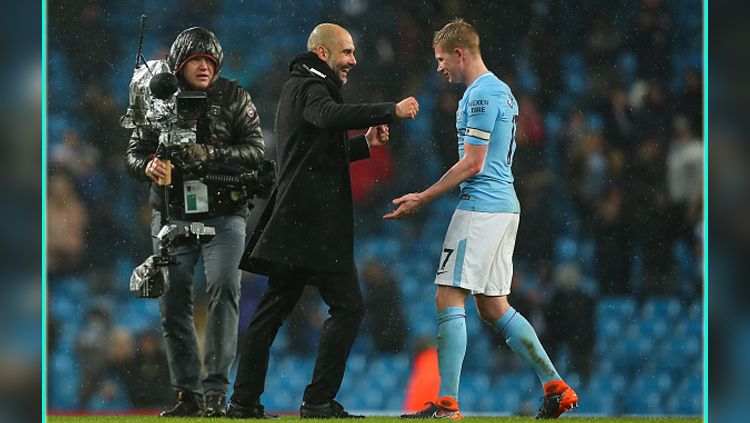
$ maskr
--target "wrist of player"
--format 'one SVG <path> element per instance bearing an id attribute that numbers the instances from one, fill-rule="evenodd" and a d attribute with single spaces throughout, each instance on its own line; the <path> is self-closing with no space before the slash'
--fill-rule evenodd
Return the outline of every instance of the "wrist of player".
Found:
<path id="1" fill-rule="evenodd" d="M 422 205 L 431 202 L 434 197 L 433 197 L 429 191 L 430 190 L 426 190 L 421 192 L 415 193 L 415 195 L 416 199 L 420 205 Z"/>

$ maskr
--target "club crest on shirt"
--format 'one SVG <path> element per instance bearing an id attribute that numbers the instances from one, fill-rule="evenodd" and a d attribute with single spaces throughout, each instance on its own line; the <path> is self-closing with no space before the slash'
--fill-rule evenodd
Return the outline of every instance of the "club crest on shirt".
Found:
<path id="1" fill-rule="evenodd" d="M 511 108 L 515 107 L 514 106 L 514 103 L 512 98 L 510 97 L 508 97 L 507 100 L 507 105 Z"/>
<path id="2" fill-rule="evenodd" d="M 256 114 L 256 109 L 251 106 L 249 106 L 246 111 L 246 116 L 247 114 L 248 118 L 252 119 L 254 118 Z"/>

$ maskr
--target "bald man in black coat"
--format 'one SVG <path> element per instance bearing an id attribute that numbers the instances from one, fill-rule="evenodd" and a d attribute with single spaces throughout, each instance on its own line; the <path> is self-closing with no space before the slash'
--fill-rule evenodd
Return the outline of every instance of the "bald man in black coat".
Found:
<path id="1" fill-rule="evenodd" d="M 320 24 L 312 32 L 308 40 L 308 52 L 297 55 L 290 64 L 290 76 L 282 89 L 275 122 L 279 175 L 276 193 L 267 206 L 246 250 L 240 268 L 269 276 L 269 287 L 258 305 L 246 333 L 232 398 L 227 408 L 227 416 L 239 418 L 269 418 L 260 402 L 268 366 L 270 347 L 280 327 L 296 305 L 305 286 L 315 285 L 329 308 L 330 318 L 324 323 L 312 381 L 305 390 L 299 415 L 304 418 L 341 418 L 362 417 L 349 414 L 334 399 L 342 383 L 346 361 L 357 334 L 364 308 L 353 256 L 353 210 L 349 166 L 351 162 L 369 157 L 369 148 L 388 143 L 388 124 L 398 119 L 413 119 L 418 111 L 418 102 L 411 96 L 398 103 L 344 104 L 341 91 L 351 69 L 356 64 L 354 43 L 349 32 L 336 24 Z M 369 128 L 365 135 L 348 139 L 347 130 Z"/>

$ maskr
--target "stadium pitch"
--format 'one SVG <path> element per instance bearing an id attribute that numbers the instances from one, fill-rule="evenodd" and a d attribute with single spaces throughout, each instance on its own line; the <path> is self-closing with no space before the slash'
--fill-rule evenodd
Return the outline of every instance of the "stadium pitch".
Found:
<path id="1" fill-rule="evenodd" d="M 153 423 L 159 422 L 164 423 L 213 422 L 222 421 L 250 421 L 248 420 L 218 419 L 212 418 L 165 418 L 154 416 L 49 416 L 46 420 L 50 423 Z M 580 417 L 569 415 L 561 418 L 572 420 L 578 423 L 695 423 L 702 422 L 702 418 L 698 417 Z M 462 421 L 468 423 L 517 423 L 534 421 L 532 417 L 464 417 Z M 387 423 L 404 422 L 396 417 L 368 417 L 363 422 L 370 423 Z M 300 421 L 300 417 L 285 416 L 277 420 L 283 423 L 288 423 Z M 315 422 L 341 422 L 341 419 L 314 419 Z M 426 418 L 418 421 L 426 421 Z"/>

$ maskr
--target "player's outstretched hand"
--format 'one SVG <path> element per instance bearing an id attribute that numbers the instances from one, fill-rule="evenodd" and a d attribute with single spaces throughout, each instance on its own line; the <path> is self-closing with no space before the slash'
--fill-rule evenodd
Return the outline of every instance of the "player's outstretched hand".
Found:
<path id="1" fill-rule="evenodd" d="M 403 119 L 411 119 L 415 118 L 419 109 L 419 104 L 414 97 L 409 97 L 396 104 L 396 113 L 398 118 Z"/>
<path id="2" fill-rule="evenodd" d="M 397 209 L 383 216 L 384 219 L 398 219 L 414 213 L 424 204 L 424 198 L 418 193 L 410 193 L 393 200 L 392 203 L 398 207 Z"/>

